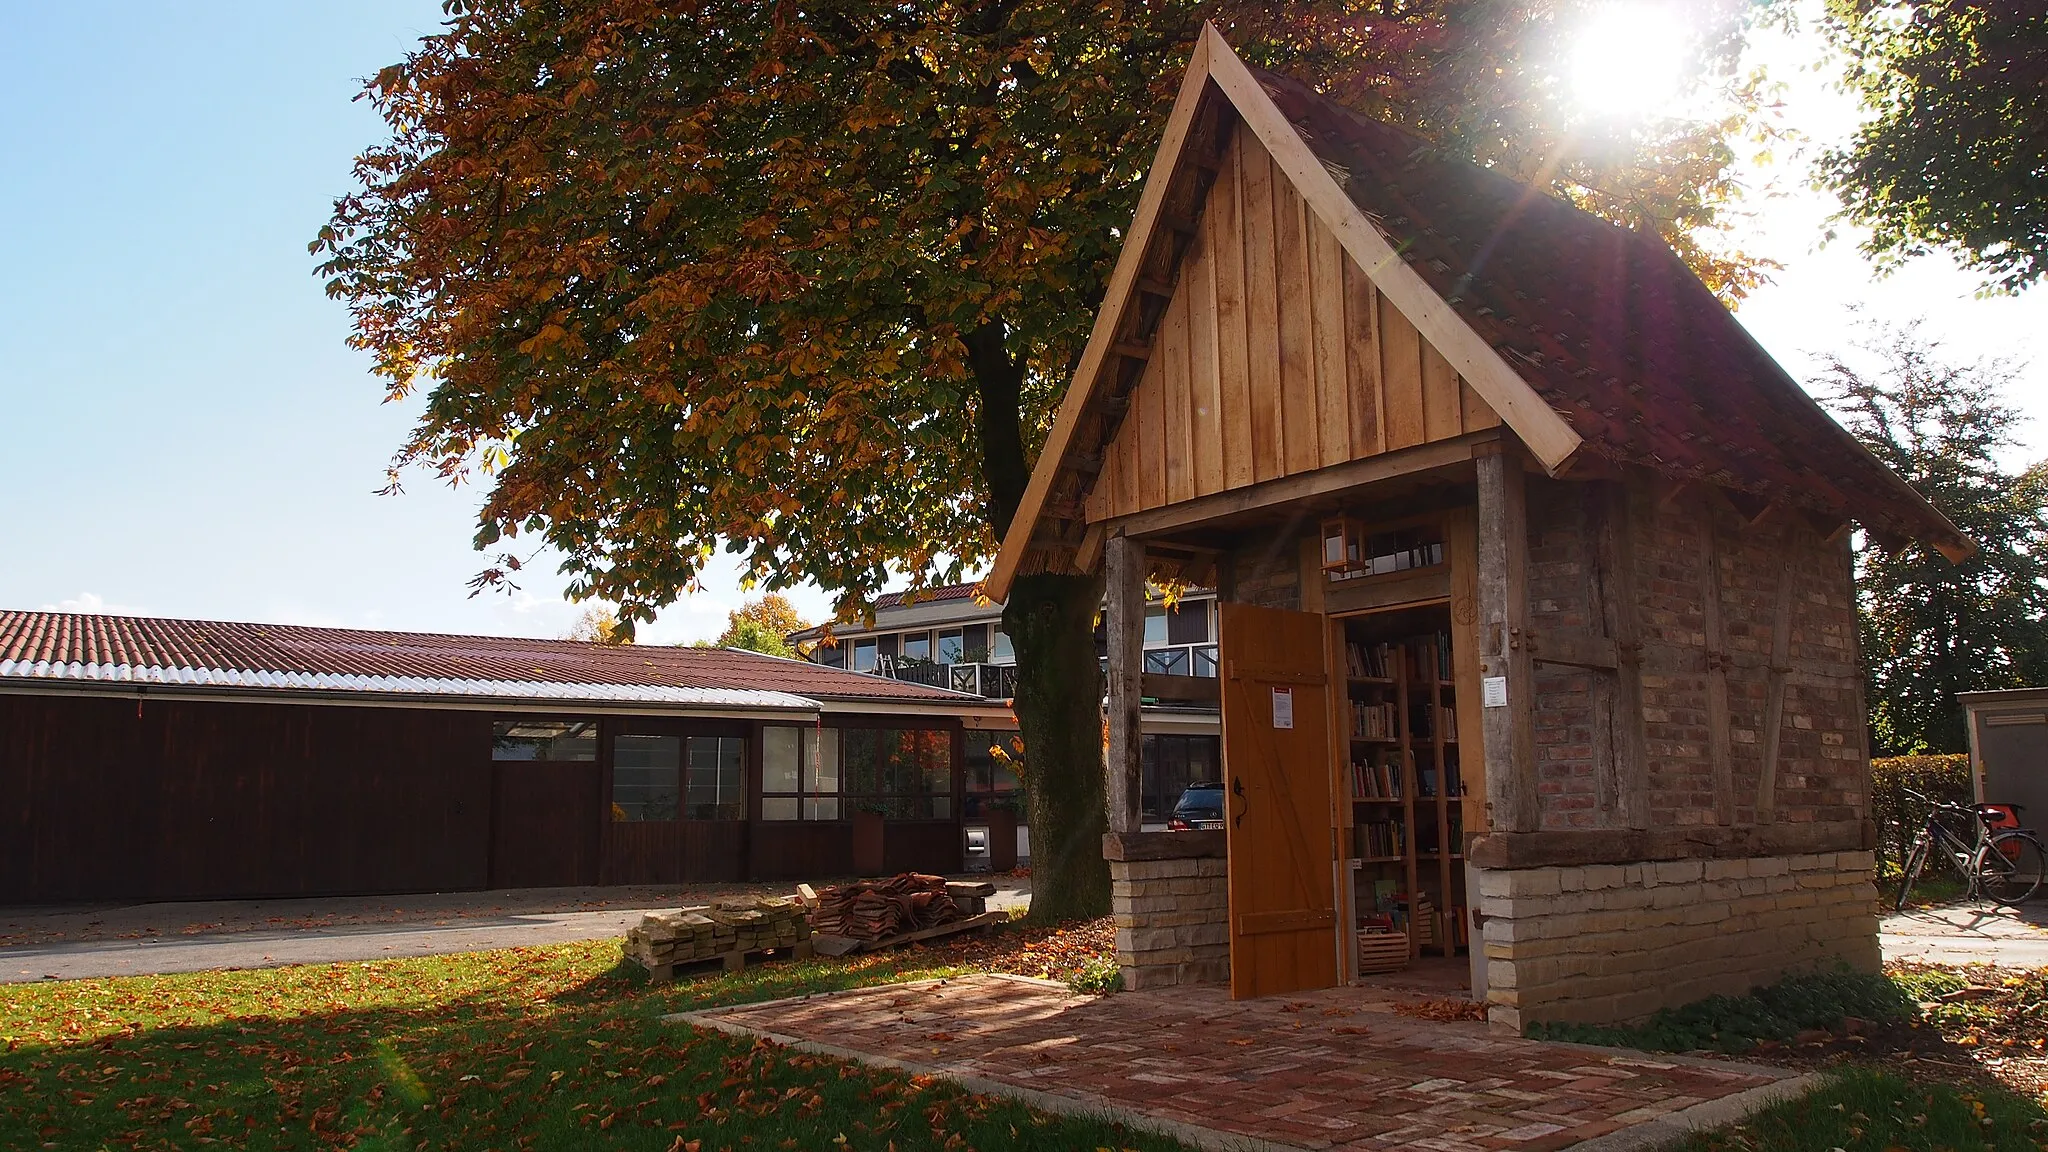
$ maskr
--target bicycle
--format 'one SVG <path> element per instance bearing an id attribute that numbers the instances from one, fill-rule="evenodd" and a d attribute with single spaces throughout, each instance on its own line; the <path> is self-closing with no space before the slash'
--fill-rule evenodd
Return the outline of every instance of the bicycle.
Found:
<path id="1" fill-rule="evenodd" d="M 1916 881 L 1937 846 L 1964 878 L 1970 897 L 1987 899 L 2000 906 L 2013 907 L 2033 897 L 2048 874 L 2048 853 L 2030 830 L 2002 824 L 2020 810 L 2017 806 L 1983 804 L 1967 806 L 1937 802 L 1907 788 L 1906 795 L 1930 807 L 1927 818 L 1906 856 L 1896 908 L 1903 912 Z M 1966 842 L 1960 834 L 1942 821 L 1943 816 L 1965 816 L 1976 828 L 1975 843 Z"/>

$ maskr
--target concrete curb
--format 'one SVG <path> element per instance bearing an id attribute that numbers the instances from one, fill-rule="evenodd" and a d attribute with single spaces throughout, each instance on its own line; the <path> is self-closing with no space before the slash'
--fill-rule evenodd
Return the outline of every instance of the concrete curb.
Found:
<path id="1" fill-rule="evenodd" d="M 663 1015 L 660 1019 L 740 1037 L 762 1039 L 799 1051 L 860 1064 L 946 1080 L 972 1093 L 1010 1099 L 1043 1112 L 1119 1124 L 1128 1128 L 1166 1136 L 1204 1152 L 1307 1152 L 1302 1146 L 1221 1132 L 1096 1101 L 1083 1100 L 987 1078 L 954 1064 L 929 1064 L 901 1060 L 740 1024 L 724 1017 L 733 1012 L 771 1005 L 902 991 L 942 985 L 958 978 L 944 977 L 823 992 L 763 1002 Z M 1686 1108 L 1568 1146 L 1576 1152 L 1653 1152 L 1699 1131 L 1733 1124 L 1766 1107 L 1805 1095 L 1821 1082 L 1821 1076 L 1789 1074 L 1781 1068 L 1572 1043 L 1545 1042 L 1611 1059 L 1623 1055 L 1663 1064 L 1729 1069 L 1757 1075 L 1784 1075 L 1780 1080 Z M 1044 988 L 1069 990 L 1065 983 L 1005 973 L 976 974 Z"/>
<path id="2" fill-rule="evenodd" d="M 1570 1146 L 1576 1152 L 1652 1152 L 1676 1143 L 1698 1132 L 1736 1123 L 1769 1106 L 1804 1096 L 1822 1081 L 1819 1075 L 1806 1073 L 1699 1104 Z"/>

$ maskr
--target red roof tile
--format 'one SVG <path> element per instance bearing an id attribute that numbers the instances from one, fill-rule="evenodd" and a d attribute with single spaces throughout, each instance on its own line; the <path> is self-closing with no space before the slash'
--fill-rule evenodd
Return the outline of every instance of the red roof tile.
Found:
<path id="1" fill-rule="evenodd" d="M 1569 422 L 1593 454 L 1855 520 L 1875 529 L 1943 542 L 1964 539 L 1900 478 L 1867 452 L 1780 367 L 1658 237 L 1620 227 L 1470 162 L 1434 156 L 1423 141 L 1389 125 L 1351 113 L 1290 78 L 1254 70 L 1264 88 L 1320 158 L 1348 169 L 1345 192 L 1380 226 L 1403 258 Z"/>
<path id="2" fill-rule="evenodd" d="M 373 631 L 266 624 L 0 610 L 0 665 L 51 662 L 262 673 L 414 678 L 784 692 L 815 699 L 972 702 L 975 698 L 915 684 L 737 650 L 645 645 L 608 646 L 578 641 Z"/>
<path id="3" fill-rule="evenodd" d="M 876 609 L 902 607 L 911 604 L 921 605 L 931 603 L 971 599 L 979 583 L 975 582 L 931 587 L 913 592 L 894 592 L 884 593 L 877 597 L 875 604 Z M 914 596 L 914 601 L 907 599 Z"/>

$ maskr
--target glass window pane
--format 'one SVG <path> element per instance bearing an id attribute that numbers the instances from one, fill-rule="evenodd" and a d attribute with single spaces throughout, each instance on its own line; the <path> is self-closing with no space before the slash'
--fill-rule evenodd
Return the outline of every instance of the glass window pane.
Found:
<path id="1" fill-rule="evenodd" d="M 798 798 L 792 796 L 770 797 L 765 795 L 762 799 L 761 818 L 765 821 L 792 821 L 799 818 Z"/>
<path id="2" fill-rule="evenodd" d="M 744 798 L 741 787 L 743 741 L 739 738 L 721 737 L 690 737 L 688 741 L 688 768 L 685 786 L 685 817 L 696 820 L 731 820 L 744 818 Z"/>
<path id="3" fill-rule="evenodd" d="M 493 723 L 492 759 L 502 761 L 595 761 L 597 753 L 596 721 L 514 720 Z"/>
<path id="4" fill-rule="evenodd" d="M 990 650 L 989 662 L 999 664 L 1013 664 L 1015 660 L 1014 648 L 1007 633 L 1000 629 L 996 629 L 993 634 Z"/>
<path id="5" fill-rule="evenodd" d="M 614 742 L 613 768 L 612 817 L 615 821 L 671 821 L 677 819 L 681 739 L 673 736 L 619 735 Z"/>
<path id="6" fill-rule="evenodd" d="M 963 662 L 965 650 L 963 633 L 959 630 L 951 630 L 938 632 L 938 662 L 950 664 Z"/>
<path id="7" fill-rule="evenodd" d="M 804 818 L 808 820 L 836 820 L 840 818 L 840 800 L 836 797 L 805 797 L 802 802 L 804 809 Z"/>
<path id="8" fill-rule="evenodd" d="M 852 670 L 864 672 L 873 672 L 877 666 L 877 642 L 871 639 L 854 642 L 852 653 Z"/>
<path id="9" fill-rule="evenodd" d="M 880 767 L 878 760 L 879 729 L 845 729 L 842 734 L 843 752 L 843 791 L 850 795 L 872 795 L 881 792 Z"/>
<path id="10" fill-rule="evenodd" d="M 787 726 L 767 726 L 763 730 L 762 792 L 767 793 L 794 793 L 800 790 L 800 762 L 806 741 L 801 738 L 808 730 Z"/>
<path id="11" fill-rule="evenodd" d="M 812 651 L 811 658 L 815 663 L 825 666 L 842 668 L 847 650 L 844 645 L 825 645 L 821 643 Z"/>
<path id="12" fill-rule="evenodd" d="M 805 779 L 801 790 L 809 794 L 834 793 L 840 791 L 841 771 L 841 732 L 835 728 L 806 728 L 804 732 L 803 768 Z"/>
<path id="13" fill-rule="evenodd" d="M 1168 643 L 1167 613 L 1164 605 L 1154 605 L 1147 608 L 1145 617 L 1143 643 L 1148 646 Z"/>
<path id="14" fill-rule="evenodd" d="M 932 648 L 931 634 L 926 632 L 904 634 L 902 641 L 901 654 L 904 659 L 913 660 L 930 660 Z"/>

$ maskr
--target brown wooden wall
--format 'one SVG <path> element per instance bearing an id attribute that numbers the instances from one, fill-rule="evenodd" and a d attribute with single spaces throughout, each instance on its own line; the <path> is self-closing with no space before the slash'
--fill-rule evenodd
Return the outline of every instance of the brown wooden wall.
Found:
<path id="1" fill-rule="evenodd" d="M 491 812 L 489 716 L 479 713 L 344 707 L 0 695 L 0 903 L 375 893 L 484 887 L 487 882 Z"/>
<path id="2" fill-rule="evenodd" d="M 1250 133 L 1238 132 L 1229 146 L 1136 391 L 1085 508 L 1093 522 L 1499 425 L 1499 419 L 1384 296 L 1313 214 Z"/>
<path id="3" fill-rule="evenodd" d="M 611 739 L 619 730 L 729 735 L 747 739 L 748 811 L 759 815 L 759 725 L 611 717 L 601 723 L 600 759 L 580 764 L 490 760 L 492 714 L 482 712 L 226 702 L 0 695 L 0 903 L 334 895 L 561 885 L 726 882 L 751 878 L 829 880 L 852 871 L 851 828 L 846 823 L 733 821 L 612 822 L 607 804 Z M 963 866 L 964 827 L 956 820 L 890 822 L 887 864 L 892 870 L 957 871 Z M 958 724 L 941 724 L 954 732 L 955 812 L 960 808 L 961 753 Z M 845 723 L 898 723 L 850 716 Z"/>

